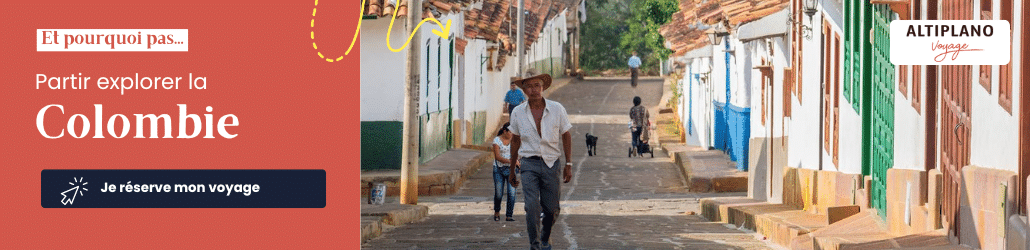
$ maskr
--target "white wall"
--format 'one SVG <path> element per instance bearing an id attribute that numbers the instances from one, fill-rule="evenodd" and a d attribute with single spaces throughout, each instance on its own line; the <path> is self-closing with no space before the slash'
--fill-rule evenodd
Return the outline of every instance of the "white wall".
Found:
<path id="1" fill-rule="evenodd" d="M 499 71 L 495 70 L 487 70 L 488 63 L 483 62 L 490 52 L 486 49 L 497 44 L 479 39 L 470 40 L 465 50 L 465 75 L 464 100 L 464 119 L 471 121 L 473 112 L 487 111 L 486 135 L 489 135 L 496 131 L 488 131 L 497 126 L 497 121 L 502 114 L 504 94 L 509 90 L 510 77 L 514 76 L 516 57 L 508 57 L 505 66 Z M 494 51 L 492 59 L 496 67 L 497 51 Z"/>
<path id="2" fill-rule="evenodd" d="M 790 66 L 787 56 L 789 52 L 784 37 L 779 37 L 751 40 L 744 45 L 750 49 L 751 65 L 756 66 L 761 65 L 763 59 L 772 66 L 772 81 L 771 86 L 767 86 L 763 97 L 762 86 L 762 75 L 758 69 L 751 69 L 752 73 L 750 79 L 751 83 L 751 138 L 764 138 L 770 136 L 768 126 L 773 125 L 772 137 L 782 137 L 784 132 L 783 105 L 783 69 Z M 766 106 L 765 122 L 763 125 L 762 116 L 763 99 Z M 772 41 L 773 48 L 769 47 L 767 41 Z M 771 48 L 773 56 L 768 55 Z"/>
<path id="3" fill-rule="evenodd" d="M 443 39 L 431 31 L 440 27 L 432 22 L 427 22 L 419 29 L 421 42 L 417 43 L 413 42 L 408 46 L 420 46 L 422 53 L 419 59 L 420 64 L 419 115 L 445 110 L 452 107 L 452 101 L 451 91 L 457 89 L 458 82 L 455 78 L 458 70 L 451 71 L 450 48 L 451 42 L 462 35 L 463 29 L 453 27 L 464 27 L 462 15 L 452 13 L 444 15 L 438 19 L 441 23 L 452 22 L 452 27 L 448 39 Z M 387 67 L 382 70 L 392 69 L 395 67 Z M 454 56 L 461 56 L 455 51 Z M 457 59 L 453 63 L 457 65 Z"/>
<path id="4" fill-rule="evenodd" d="M 487 64 L 481 63 L 488 54 L 487 48 L 497 44 L 479 39 L 469 39 L 463 55 L 455 51 L 454 67 L 463 67 L 452 71 L 449 58 L 451 41 L 463 36 L 464 18 L 460 13 L 451 13 L 437 19 L 443 23 L 452 22 L 451 33 L 446 41 L 431 32 L 439 28 L 435 23 L 427 22 L 419 29 L 421 41 L 412 41 L 409 46 L 420 46 L 423 53 L 418 59 L 420 63 L 419 115 L 454 108 L 454 119 L 470 120 L 474 112 L 487 111 L 486 138 L 494 132 L 502 113 L 504 95 L 509 89 L 510 77 L 515 76 L 517 61 L 515 57 L 508 57 L 505 65 L 499 70 L 486 70 Z M 385 45 L 389 19 L 363 20 L 361 40 L 361 84 L 361 121 L 403 121 L 403 106 L 405 81 L 403 72 L 408 48 L 398 52 L 391 52 Z M 552 55 L 559 58 L 563 55 L 561 43 L 565 41 L 567 32 L 565 12 L 547 22 L 538 40 L 529 47 L 526 62 L 530 63 L 536 58 L 543 60 Z M 396 25 L 391 36 L 394 47 L 400 47 L 407 36 L 404 25 Z M 495 63 L 498 55 L 495 51 L 492 59 Z M 459 65 L 460 58 L 464 59 L 464 65 Z"/>
<path id="5" fill-rule="evenodd" d="M 894 164 L 892 168 L 918 170 L 925 170 L 925 158 L 926 152 L 925 147 L 926 143 L 925 139 L 926 131 L 925 110 L 926 90 L 925 67 L 921 70 L 920 74 L 924 75 L 920 83 L 920 100 L 919 107 L 913 107 L 912 103 L 913 91 L 913 79 L 911 76 L 912 68 L 910 65 L 908 70 L 910 73 L 906 75 L 896 74 L 896 78 L 895 83 L 900 85 L 902 77 L 906 79 L 907 96 L 902 94 L 900 90 L 900 86 L 895 88 L 894 113 L 895 117 L 894 132 Z M 894 69 L 898 72 L 900 65 Z"/>
<path id="6" fill-rule="evenodd" d="M 760 74 L 751 68 L 758 63 L 751 61 L 752 48 L 745 46 L 741 41 L 734 38 L 729 40 L 732 52 L 732 56 L 730 62 L 731 66 L 731 97 L 730 104 L 740 108 L 747 108 L 751 107 L 751 85 L 753 77 Z"/>
<path id="7" fill-rule="evenodd" d="M 726 63 L 727 53 L 724 52 L 728 43 L 732 44 L 732 42 L 726 42 L 731 39 L 726 39 L 719 45 L 713 45 L 713 54 L 711 68 L 712 69 L 709 82 L 712 93 L 712 100 L 722 103 L 726 103 L 726 88 L 727 90 L 726 82 L 727 70 Z M 733 61 L 731 56 L 730 64 L 731 64 L 730 68 L 732 68 Z M 734 77 L 731 71 L 730 75 L 731 81 Z M 730 46 L 731 50 L 733 48 L 731 44 Z"/>
<path id="8" fill-rule="evenodd" d="M 541 30 L 537 40 L 529 47 L 530 50 L 525 59 L 527 66 L 532 67 L 537 63 L 549 64 L 553 62 L 556 67 L 561 67 L 563 61 L 558 59 L 563 58 L 563 48 L 562 43 L 567 40 L 567 26 L 566 15 L 567 11 L 564 11 L 546 22 Z M 538 72 L 543 73 L 549 72 L 542 68 L 537 68 Z M 555 72 L 552 76 L 553 77 L 564 72 Z M 557 58 L 551 61 L 552 57 Z"/>
<path id="9" fill-rule="evenodd" d="M 388 19 L 377 19 L 362 21 L 363 28 L 361 36 L 360 55 L 361 70 L 360 81 L 361 121 L 403 121 L 403 105 L 405 81 L 403 72 L 407 53 L 407 48 L 399 52 L 393 52 L 389 50 L 384 42 L 387 34 L 387 29 L 390 23 Z M 399 24 L 393 31 L 392 38 L 405 37 L 404 26 Z M 404 41 L 396 42 L 402 39 L 393 39 L 396 47 Z"/>
<path id="10" fill-rule="evenodd" d="M 711 79 L 705 79 L 703 80 L 695 79 L 691 81 L 690 95 L 693 97 L 688 101 L 692 102 L 693 112 L 687 111 L 692 115 L 693 127 L 693 132 L 697 138 L 697 142 L 696 146 L 707 148 L 711 146 L 713 133 L 712 117 L 713 111 L 712 100 L 714 96 Z M 705 58 L 698 58 L 694 59 L 687 65 L 694 74 L 699 74 L 704 77 L 711 77 L 713 64 L 710 57 Z"/>
<path id="11" fill-rule="evenodd" d="M 686 145 L 701 146 L 701 138 L 698 132 L 697 121 L 693 119 L 694 112 L 699 112 L 695 106 L 695 100 L 699 97 L 695 94 L 697 90 L 697 81 L 694 76 L 695 72 L 689 63 L 681 72 L 682 78 L 678 81 L 677 86 L 681 94 L 678 107 L 678 112 L 683 128 L 685 141 Z"/>
<path id="12" fill-rule="evenodd" d="M 939 84 L 935 82 L 927 82 L 927 65 L 920 68 L 920 82 L 916 83 L 912 77 L 913 67 L 909 66 L 907 76 L 900 75 L 900 66 L 896 66 L 894 112 L 895 117 L 894 135 L 894 157 L 893 168 L 916 170 L 927 170 L 925 158 L 926 153 L 926 110 L 937 107 L 928 107 L 926 102 L 928 98 L 926 89 L 928 84 Z M 917 83 L 920 87 L 918 93 L 919 97 L 919 106 L 913 106 L 912 102 L 914 93 L 913 88 Z M 906 81 L 907 96 L 903 95 L 900 91 L 902 78 Z M 922 16 L 926 17 L 927 9 L 921 10 Z M 935 165 L 928 168 L 936 168 Z"/>
<path id="13" fill-rule="evenodd" d="M 842 36 L 837 48 L 840 52 L 840 66 L 835 70 L 840 72 L 836 81 L 840 83 L 836 88 L 837 98 L 839 102 L 838 108 L 839 112 L 838 123 L 838 164 L 833 164 L 832 149 L 824 150 L 823 170 L 835 170 L 850 174 L 862 174 L 862 153 L 863 149 L 862 138 L 862 132 L 863 128 L 862 117 L 853 104 L 853 98 L 845 97 L 844 84 L 846 84 L 844 71 L 845 35 L 841 23 L 837 22 L 843 18 L 837 17 L 828 20 L 832 31 Z M 822 36 L 822 27 L 819 27 L 819 31 L 813 41 Z M 826 77 L 827 81 L 833 81 L 832 77 Z M 837 10 L 833 15 L 842 15 Z M 816 103 L 818 103 L 819 96 L 815 96 Z M 853 89 L 850 91 L 862 91 L 859 89 Z M 899 134 L 895 132 L 895 140 Z M 818 72 L 824 71 L 821 67 Z M 827 44 L 833 43 L 827 40 Z M 866 41 L 863 45 L 869 45 Z M 831 109 L 824 112 L 832 112 Z M 863 85 L 867 81 L 863 80 Z M 895 148 L 895 153 L 899 149 Z"/>
<path id="14" fill-rule="evenodd" d="M 1017 12 L 1012 24 L 1013 32 L 1012 70 L 1013 76 L 1012 99 L 1013 97 L 1012 113 L 1008 112 L 999 105 L 999 66 L 992 66 L 991 90 L 989 94 L 979 82 L 978 77 L 973 78 L 971 116 L 972 120 L 970 150 L 970 164 L 983 167 L 1012 171 L 1018 173 L 1019 118 L 1020 88 L 1021 75 L 1019 70 L 1022 66 L 1021 55 L 1018 45 L 1022 42 L 1018 34 L 1028 31 L 1023 27 L 1022 20 Z M 994 20 L 1000 19 L 999 5 L 995 3 Z M 1015 1 L 1013 7 L 1017 10 L 1021 9 L 1022 1 Z M 974 66 L 972 76 L 978 76 L 980 71 L 978 66 Z M 978 4 L 974 4 L 976 13 L 980 13 Z"/>
<path id="15" fill-rule="evenodd" d="M 503 102 L 504 96 L 510 87 L 510 78 L 516 76 L 517 57 L 513 56 L 508 57 L 504 66 L 499 70 L 487 70 L 488 63 L 482 63 L 490 53 L 487 49 L 498 44 L 479 39 L 471 39 L 466 47 L 464 57 L 464 87 L 463 98 L 458 100 L 463 102 L 464 112 L 460 116 L 456 115 L 456 120 L 460 117 L 470 121 L 474 112 L 486 111 L 487 115 L 486 132 L 486 139 L 497 132 L 493 130 L 499 126 L 498 122 L 503 112 Z M 533 61 L 547 59 L 543 56 L 553 52 L 555 57 L 562 57 L 562 43 L 566 37 L 566 23 L 564 13 L 548 21 L 543 29 L 539 39 L 530 46 L 525 58 L 526 65 L 531 67 Z M 495 51 L 492 58 L 495 66 L 499 54 Z M 555 28 L 560 29 L 560 33 L 556 33 Z M 561 75 L 554 75 L 555 79 Z"/>
<path id="16" fill-rule="evenodd" d="M 802 59 L 803 64 L 801 69 L 795 69 L 803 73 L 798 80 L 802 83 L 800 87 L 801 96 L 800 101 L 797 95 L 792 94 L 792 112 L 789 125 L 787 129 L 789 135 L 788 140 L 789 147 L 787 161 L 787 166 L 808 169 L 819 169 L 819 158 L 818 154 L 822 139 L 818 132 L 822 127 L 820 112 L 821 105 L 820 98 L 821 73 L 822 69 L 820 64 L 821 58 L 820 36 L 822 27 L 821 19 L 816 16 L 810 24 L 806 17 L 804 22 L 811 26 L 813 31 L 820 31 L 812 35 L 812 40 L 803 40 L 802 45 Z M 833 169 L 832 166 L 823 169 Z M 787 46 L 791 46 L 788 39 Z"/>
<path id="17" fill-rule="evenodd" d="M 820 169 L 820 154 L 822 158 L 822 170 L 837 171 L 852 174 L 860 174 L 862 170 L 862 119 L 848 99 L 844 98 L 843 86 L 837 86 L 839 103 L 838 165 L 834 164 L 832 156 L 832 143 L 828 149 L 823 144 L 823 136 L 830 131 L 818 132 L 824 129 L 821 111 L 823 103 L 822 91 L 824 66 L 823 57 L 823 17 L 826 17 L 833 31 L 842 36 L 839 47 L 842 57 L 844 52 L 842 28 L 834 21 L 842 18 L 831 18 L 821 11 L 810 23 L 807 19 L 803 21 L 812 27 L 813 34 L 811 40 L 802 40 L 801 99 L 792 94 L 792 109 L 790 121 L 787 125 L 789 148 L 787 166 L 809 169 Z M 843 58 L 841 58 L 841 64 L 836 70 L 841 72 L 839 82 L 844 85 Z M 825 81 L 833 83 L 832 76 L 827 76 Z M 785 41 L 785 46 L 789 47 L 789 41 Z M 822 110 L 822 112 L 833 112 L 833 110 Z"/>

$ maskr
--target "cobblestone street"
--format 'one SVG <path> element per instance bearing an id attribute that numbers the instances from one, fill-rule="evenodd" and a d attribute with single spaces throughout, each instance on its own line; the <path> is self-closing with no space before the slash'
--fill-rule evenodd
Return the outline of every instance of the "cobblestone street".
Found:
<path id="1" fill-rule="evenodd" d="M 698 199 L 717 196 L 746 196 L 746 193 L 693 193 L 686 191 L 680 170 L 655 142 L 655 157 L 627 158 L 630 141 L 628 112 L 634 96 L 640 96 L 647 107 L 656 107 L 661 99 L 663 82 L 657 79 L 642 81 L 638 88 L 631 88 L 627 80 L 594 80 L 574 81 L 553 93 L 549 98 L 564 104 L 572 122 L 574 176 L 572 182 L 562 184 L 561 214 L 553 230 L 551 244 L 557 249 L 768 249 L 775 248 L 755 234 L 705 220 L 700 215 Z M 492 221 L 493 193 L 492 165 L 485 165 L 471 178 L 457 194 L 450 196 L 419 197 L 419 204 L 429 206 L 429 216 L 423 221 L 393 228 L 379 237 L 363 244 L 364 249 L 525 249 L 529 247 L 520 185 L 514 212 L 516 221 Z M 584 140 L 586 133 L 598 136 L 598 156 L 587 156 Z M 657 110 L 652 109 L 652 122 L 657 118 Z"/>

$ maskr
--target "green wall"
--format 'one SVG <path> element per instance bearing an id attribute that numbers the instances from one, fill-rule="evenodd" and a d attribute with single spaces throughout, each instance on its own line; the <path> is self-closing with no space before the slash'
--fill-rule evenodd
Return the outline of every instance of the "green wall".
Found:
<path id="1" fill-rule="evenodd" d="M 401 169 L 403 122 L 399 121 L 361 121 L 361 170 L 380 170 Z"/>
<path id="2" fill-rule="evenodd" d="M 564 75 L 564 64 L 562 57 L 550 57 L 545 59 L 536 61 L 529 63 L 530 68 L 534 68 L 538 70 L 538 73 L 551 75 L 553 77 L 559 77 Z"/>

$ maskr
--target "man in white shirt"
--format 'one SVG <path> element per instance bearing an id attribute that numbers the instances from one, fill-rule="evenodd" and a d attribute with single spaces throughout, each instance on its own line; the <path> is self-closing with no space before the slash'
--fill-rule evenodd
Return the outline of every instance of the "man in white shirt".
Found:
<path id="1" fill-rule="evenodd" d="M 509 176 L 510 183 L 517 188 L 520 182 L 515 178 L 515 169 L 519 169 L 522 176 L 528 234 L 532 249 L 551 249 L 549 241 L 551 230 L 559 213 L 560 188 L 559 173 L 566 184 L 572 179 L 571 159 L 571 135 L 569 131 L 572 127 L 565 109 L 560 103 L 542 98 L 542 92 L 550 86 L 551 78 L 547 73 L 515 81 L 514 83 L 524 90 L 529 99 L 513 109 L 509 129 L 513 134 L 510 159 L 519 159 Z M 538 238 L 541 209 L 544 213 L 542 229 Z M 558 161 L 564 153 L 564 161 Z"/>
<path id="2" fill-rule="evenodd" d="M 641 64 L 641 60 L 640 59 L 637 55 L 637 51 L 632 51 L 632 56 L 629 58 L 628 63 L 629 68 L 630 66 L 631 74 L 631 83 L 632 87 L 636 87 L 637 85 L 637 81 L 639 73 L 639 68 Z"/>

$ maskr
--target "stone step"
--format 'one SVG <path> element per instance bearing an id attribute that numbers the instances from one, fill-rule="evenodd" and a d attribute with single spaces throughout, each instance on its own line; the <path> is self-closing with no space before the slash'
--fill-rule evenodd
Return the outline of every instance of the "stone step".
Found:
<path id="1" fill-rule="evenodd" d="M 361 242 L 363 243 L 369 240 L 377 237 L 382 234 L 382 222 L 380 217 L 374 216 L 361 216 Z"/>
<path id="2" fill-rule="evenodd" d="M 492 153 L 477 149 L 451 149 L 430 161 L 419 165 L 419 171 L 418 190 L 419 196 L 429 196 L 448 195 L 457 192 L 467 179 L 478 171 L 480 167 L 491 162 L 493 158 Z M 386 196 L 398 196 L 400 192 L 400 180 L 401 170 L 374 171 L 365 171 L 361 173 L 362 196 L 367 197 L 369 190 L 369 183 L 384 183 L 387 187 Z"/>
<path id="3" fill-rule="evenodd" d="M 382 222 L 389 225 L 397 226 L 421 220 L 428 215 L 428 207 L 421 205 L 393 204 L 384 204 L 380 205 L 362 204 L 361 207 L 361 217 L 379 217 Z"/>
<path id="4" fill-rule="evenodd" d="M 702 150 L 695 147 L 685 146 L 682 144 L 663 144 L 662 148 L 674 158 L 674 162 L 680 167 L 688 188 L 692 192 L 747 192 L 748 184 L 748 173 L 746 172 L 737 170 L 734 162 L 729 159 L 723 152 L 716 150 Z"/>
<path id="5" fill-rule="evenodd" d="M 745 198 L 710 198 L 701 200 L 703 216 L 709 220 L 732 224 L 737 227 L 752 230 L 768 238 L 771 242 L 783 246 L 790 246 L 794 239 L 819 229 L 828 225 L 828 219 L 826 215 L 815 214 L 800 210 L 792 206 L 781 204 L 772 204 Z"/>
<path id="6" fill-rule="evenodd" d="M 428 207 L 421 205 L 391 204 L 375 205 L 361 204 L 361 241 L 362 243 L 382 235 L 386 229 L 385 225 L 397 226 L 419 221 L 427 217 L 428 213 Z"/>
<path id="7" fill-rule="evenodd" d="M 866 210 L 814 231 L 806 235 L 792 240 L 790 248 L 795 249 L 827 249 L 831 250 L 854 249 L 971 249 L 964 246 L 954 245 L 950 243 L 943 229 L 915 234 L 905 235 L 897 235 L 891 234 L 887 224 L 879 215 L 872 210 Z"/>

